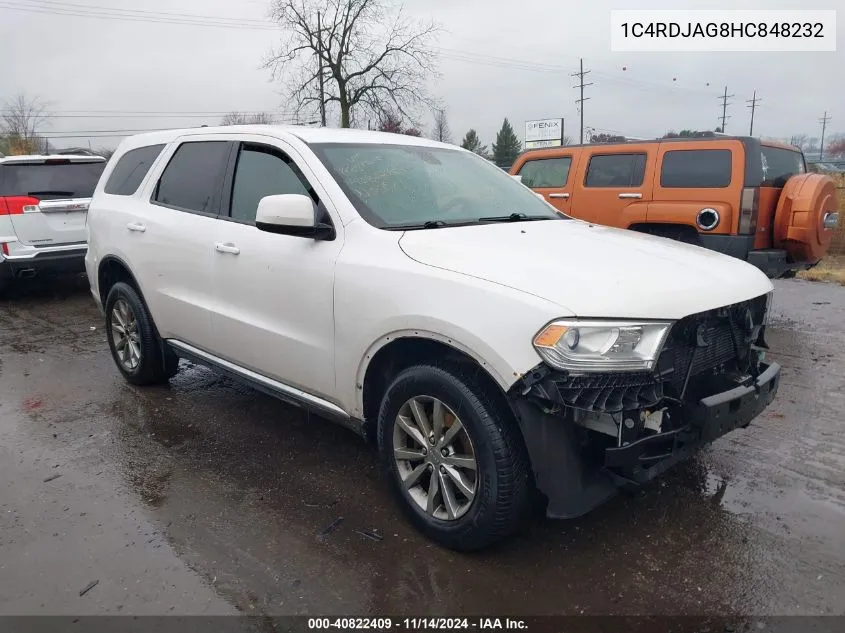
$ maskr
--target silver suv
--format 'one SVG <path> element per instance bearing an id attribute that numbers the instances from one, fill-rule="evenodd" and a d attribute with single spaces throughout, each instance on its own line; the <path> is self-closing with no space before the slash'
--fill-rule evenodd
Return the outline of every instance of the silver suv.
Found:
<path id="1" fill-rule="evenodd" d="M 106 165 L 106 159 L 100 156 L 82 155 L 27 155 L 21 156 L 0 157 L 0 290 L 14 278 L 30 278 L 42 272 L 84 272 L 84 258 L 86 251 L 86 216 L 91 196 Z"/>

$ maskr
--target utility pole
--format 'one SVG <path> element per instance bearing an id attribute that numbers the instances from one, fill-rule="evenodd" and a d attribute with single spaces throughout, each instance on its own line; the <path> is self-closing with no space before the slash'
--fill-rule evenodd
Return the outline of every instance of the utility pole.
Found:
<path id="1" fill-rule="evenodd" d="M 754 115 L 755 113 L 756 105 L 761 99 L 756 98 L 756 91 L 755 89 L 752 99 L 746 101 L 751 105 L 747 106 L 751 111 L 751 120 L 750 125 L 749 136 L 753 136 Z"/>
<path id="2" fill-rule="evenodd" d="M 727 86 L 725 86 L 724 95 L 718 98 L 722 100 L 721 131 L 723 133 L 725 133 L 726 120 L 731 117 L 726 116 L 727 105 L 729 105 L 727 99 L 736 96 L 734 95 L 727 95 Z"/>
<path id="3" fill-rule="evenodd" d="M 584 88 L 593 84 L 591 83 L 584 83 L 584 78 L 590 71 L 584 71 L 583 62 L 583 58 L 580 59 L 580 71 L 576 73 L 572 73 L 571 76 L 575 77 L 575 76 L 579 77 L 580 83 L 573 87 L 580 89 L 580 98 L 575 101 L 579 104 L 580 112 L 580 143 L 584 144 L 584 102 L 590 98 L 584 98 Z"/>
<path id="4" fill-rule="evenodd" d="M 325 103 L 324 86 L 323 65 L 322 54 L 323 50 L 322 43 L 321 14 L 320 12 L 317 13 L 318 49 L 318 67 L 319 81 L 320 103 L 320 107 L 321 123 L 322 127 L 326 127 L 326 118 Z"/>
<path id="5" fill-rule="evenodd" d="M 819 120 L 822 124 L 821 140 L 820 145 L 820 150 L 819 161 L 823 160 L 824 144 L 824 139 L 826 127 L 826 124 L 832 117 L 829 116 L 825 110 L 824 116 Z"/>

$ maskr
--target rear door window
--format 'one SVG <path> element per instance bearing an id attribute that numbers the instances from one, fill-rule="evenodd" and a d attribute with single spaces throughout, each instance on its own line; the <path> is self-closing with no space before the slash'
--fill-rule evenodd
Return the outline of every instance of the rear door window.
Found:
<path id="1" fill-rule="evenodd" d="M 184 142 L 176 151 L 159 179 L 153 199 L 158 204 L 180 210 L 210 214 L 216 214 L 218 210 L 224 174 L 231 147 L 230 141 Z"/>
<path id="2" fill-rule="evenodd" d="M 763 179 L 760 186 L 781 188 L 785 186 L 786 181 L 794 175 L 807 172 L 803 155 L 799 152 L 777 147 L 761 146 L 761 156 Z"/>
<path id="3" fill-rule="evenodd" d="M 731 184 L 732 162 L 732 152 L 728 149 L 699 149 L 695 150 L 671 150 L 664 153 L 661 167 L 660 186 L 667 188 L 722 188 L 727 187 Z"/>
<path id="4" fill-rule="evenodd" d="M 72 162 L 66 159 L 53 159 L 42 163 L 29 164 L 7 163 L 0 165 L 0 196 L 28 196 L 43 200 L 91 197 L 107 162 L 102 160 L 87 162 Z"/>
<path id="5" fill-rule="evenodd" d="M 260 145 L 244 145 L 239 154 L 234 179 L 230 208 L 231 219 L 246 223 L 254 223 L 259 201 L 265 196 L 285 194 L 297 194 L 309 196 L 309 189 L 305 184 L 290 160 L 278 150 Z"/>
<path id="6" fill-rule="evenodd" d="M 155 160 L 161 152 L 165 145 L 159 144 L 134 149 L 127 152 L 120 158 L 104 187 L 105 193 L 115 195 L 131 196 L 135 193 Z"/>
<path id="7" fill-rule="evenodd" d="M 613 188 L 636 187 L 643 185 L 646 162 L 646 154 L 641 153 L 594 155 L 590 158 L 585 178 L 585 187 L 608 187 Z"/>
<path id="8" fill-rule="evenodd" d="M 572 161 L 571 156 L 529 160 L 523 165 L 519 172 L 522 183 L 530 188 L 549 188 L 562 187 L 566 185 Z"/>

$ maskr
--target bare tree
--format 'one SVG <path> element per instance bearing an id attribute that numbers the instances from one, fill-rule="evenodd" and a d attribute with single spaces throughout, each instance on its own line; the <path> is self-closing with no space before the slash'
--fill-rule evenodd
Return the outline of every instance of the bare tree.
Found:
<path id="1" fill-rule="evenodd" d="M 802 149 L 806 146 L 808 139 L 808 134 L 795 134 L 790 139 L 790 144 L 801 149 Z"/>
<path id="2" fill-rule="evenodd" d="M 395 113 L 389 110 L 385 110 L 381 115 L 378 127 L 379 131 L 397 134 L 403 133 L 404 126 L 401 117 Z"/>
<path id="3" fill-rule="evenodd" d="M 451 132 L 446 115 L 445 110 L 441 108 L 434 111 L 434 118 L 433 139 L 439 141 L 447 143 L 452 143 Z"/>
<path id="4" fill-rule="evenodd" d="M 435 56 L 429 44 L 438 31 L 437 24 L 415 22 L 405 17 L 401 7 L 394 10 L 387 4 L 390 0 L 272 0 L 271 17 L 287 34 L 278 48 L 265 60 L 264 66 L 272 71 L 274 79 L 283 79 L 291 86 L 290 95 L 297 115 L 311 115 L 335 102 L 340 109 L 340 127 L 350 127 L 356 118 L 380 117 L 385 110 L 391 109 L 410 119 L 416 105 L 429 102 L 425 95 L 425 81 L 435 73 Z"/>
<path id="5" fill-rule="evenodd" d="M 221 119 L 221 125 L 233 125 L 256 124 L 273 124 L 273 119 L 272 115 L 266 112 L 260 112 L 248 114 L 237 112 L 230 112 Z"/>
<path id="6" fill-rule="evenodd" d="M 45 121 L 46 104 L 36 97 L 30 99 L 24 93 L 20 93 L 4 103 L 0 120 L 0 127 L 7 138 L 12 153 L 30 153 L 36 151 L 40 143 L 39 132 Z"/>

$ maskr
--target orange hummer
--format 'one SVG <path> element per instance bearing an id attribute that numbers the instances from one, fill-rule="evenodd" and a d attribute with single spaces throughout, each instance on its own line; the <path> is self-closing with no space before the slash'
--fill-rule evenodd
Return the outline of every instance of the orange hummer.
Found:
<path id="1" fill-rule="evenodd" d="M 808 172 L 804 155 L 798 147 L 753 138 L 718 135 L 714 137 L 662 139 L 646 141 L 556 147 L 524 151 L 509 171 L 565 215 L 600 224 L 635 230 L 695 244 L 748 261 L 774 278 L 794 275 L 796 271 L 814 266 L 825 254 L 839 220 L 834 181 L 827 175 Z"/>

